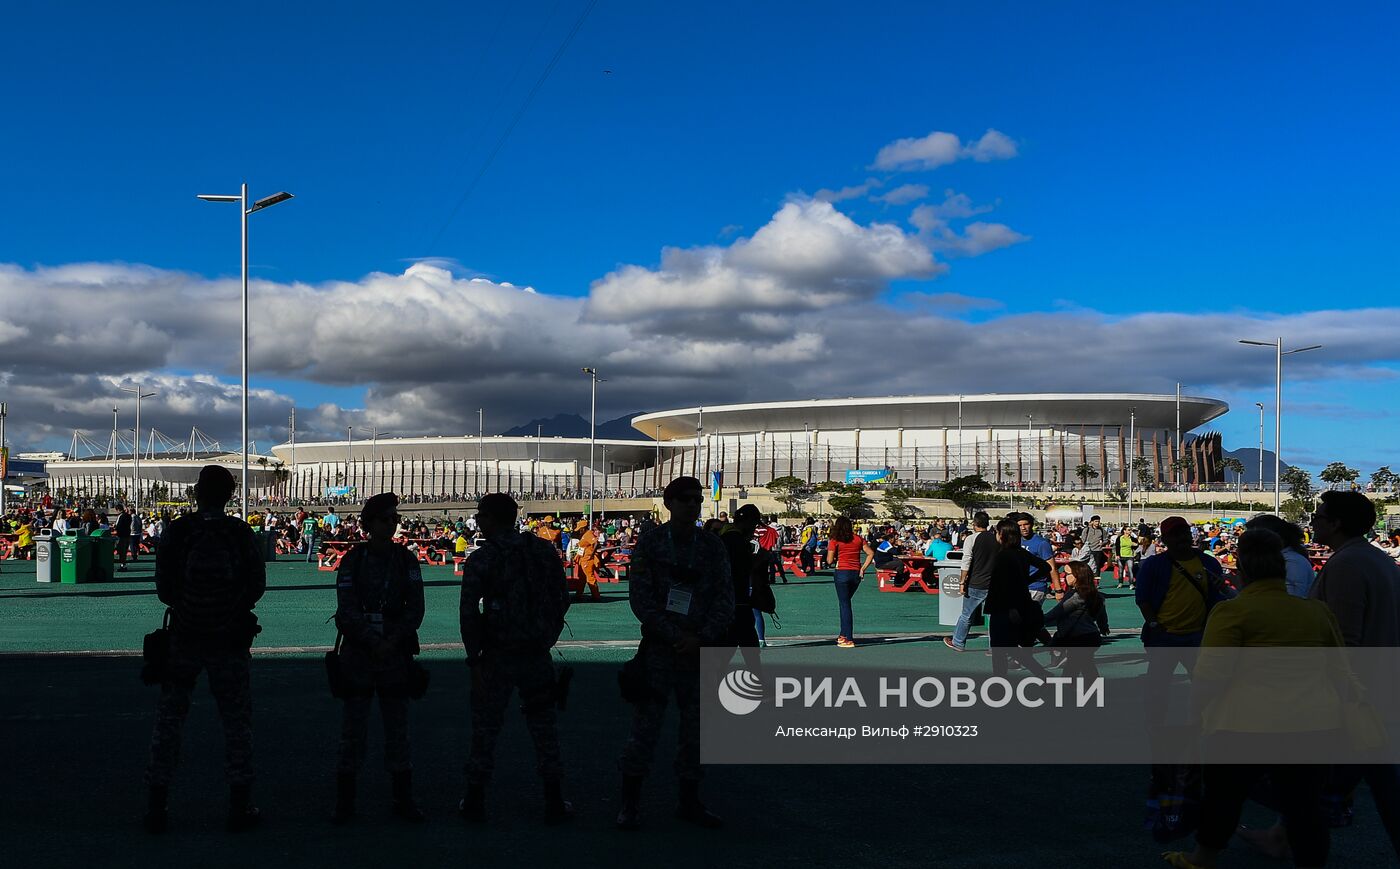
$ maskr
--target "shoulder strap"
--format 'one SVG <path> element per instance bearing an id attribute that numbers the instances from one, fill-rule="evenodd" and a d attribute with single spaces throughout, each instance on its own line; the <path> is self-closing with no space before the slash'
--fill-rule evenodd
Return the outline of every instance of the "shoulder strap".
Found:
<path id="1" fill-rule="evenodd" d="M 1209 581 L 1203 584 L 1198 584 L 1193 576 L 1191 576 L 1181 564 L 1174 559 L 1170 559 L 1173 567 L 1188 583 L 1193 588 L 1201 595 L 1206 605 L 1209 606 L 1210 602 L 1209 590 L 1208 589 Z M 1209 575 L 1210 573 L 1205 567 L 1205 562 L 1202 561 L 1202 570 Z"/>

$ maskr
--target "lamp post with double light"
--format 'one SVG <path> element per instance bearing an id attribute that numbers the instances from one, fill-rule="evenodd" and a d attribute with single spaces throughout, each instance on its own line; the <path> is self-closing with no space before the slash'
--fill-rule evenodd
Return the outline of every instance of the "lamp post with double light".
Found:
<path id="1" fill-rule="evenodd" d="M 197 199 L 213 202 L 230 202 L 239 204 L 241 232 L 241 275 L 242 281 L 241 308 L 242 312 L 241 365 L 241 487 L 240 510 L 242 518 L 246 521 L 248 514 L 249 482 L 248 439 L 248 345 L 249 299 L 248 286 L 248 215 L 293 198 L 293 194 L 282 191 L 255 201 L 250 206 L 248 198 L 248 184 L 242 183 L 240 195 L 198 194 Z"/>
<path id="2" fill-rule="evenodd" d="M 1275 435 L 1274 514 L 1281 514 L 1281 488 L 1280 484 L 1281 458 L 1281 425 L 1282 409 L 1281 405 L 1282 387 L 1282 364 L 1283 356 L 1290 355 L 1321 349 L 1322 345 L 1312 345 L 1285 351 L 1283 347 L 1283 340 L 1280 336 L 1274 341 L 1260 341 L 1240 339 L 1238 343 L 1255 346 L 1272 347 L 1276 350 L 1276 394 L 1275 417 Z"/>

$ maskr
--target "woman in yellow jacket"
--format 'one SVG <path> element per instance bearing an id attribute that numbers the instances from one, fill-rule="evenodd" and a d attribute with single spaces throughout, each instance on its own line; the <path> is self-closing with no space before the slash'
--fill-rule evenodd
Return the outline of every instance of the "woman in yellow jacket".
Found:
<path id="1" fill-rule="evenodd" d="M 1330 834 L 1320 807 L 1328 766 L 1278 762 L 1280 757 L 1294 757 L 1307 747 L 1343 740 L 1342 702 L 1358 696 L 1359 688 L 1340 653 L 1297 653 L 1292 648 L 1339 648 L 1344 645 L 1337 621 L 1325 603 L 1297 598 L 1287 593 L 1282 539 L 1269 530 L 1248 530 L 1238 542 L 1237 569 L 1243 588 L 1237 597 L 1214 606 L 1204 631 L 1200 656 L 1192 674 L 1204 737 L 1203 796 L 1194 852 L 1166 852 L 1163 859 L 1178 869 L 1210 869 L 1237 829 L 1244 803 L 1261 776 L 1268 775 L 1281 812 L 1296 867 L 1325 866 Z M 1288 649 L 1271 654 L 1266 648 Z"/>

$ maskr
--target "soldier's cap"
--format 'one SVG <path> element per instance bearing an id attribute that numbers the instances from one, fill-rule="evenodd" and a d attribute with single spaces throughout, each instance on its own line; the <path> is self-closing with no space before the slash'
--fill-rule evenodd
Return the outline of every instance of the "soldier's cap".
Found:
<path id="1" fill-rule="evenodd" d="M 232 473 L 225 466 L 214 464 L 202 466 L 197 479 L 197 485 L 202 493 L 209 495 L 231 495 L 236 487 L 236 482 Z"/>
<path id="2" fill-rule="evenodd" d="M 697 478 L 689 476 L 680 476 L 669 482 L 663 492 L 663 501 L 671 501 L 683 494 L 694 492 L 703 492 L 703 486 Z"/>
<path id="3" fill-rule="evenodd" d="M 756 522 L 761 521 L 761 514 L 757 506 L 750 504 L 745 504 L 737 509 L 733 517 L 736 522 L 746 522 L 751 521 Z"/>
<path id="4" fill-rule="evenodd" d="M 1164 536 L 1174 531 L 1183 530 L 1189 530 L 1189 523 L 1184 517 L 1178 516 L 1169 516 L 1160 523 L 1160 532 Z"/>
<path id="5" fill-rule="evenodd" d="M 389 492 L 374 495 L 365 502 L 360 513 L 360 522 L 367 522 L 391 514 L 395 513 L 400 502 L 396 494 Z"/>

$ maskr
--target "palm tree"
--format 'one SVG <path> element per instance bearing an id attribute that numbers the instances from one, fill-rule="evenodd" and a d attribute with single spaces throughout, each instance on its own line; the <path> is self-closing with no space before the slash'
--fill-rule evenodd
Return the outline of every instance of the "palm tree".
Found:
<path id="1" fill-rule="evenodd" d="M 1242 485 L 1242 476 L 1245 468 L 1242 462 L 1238 459 L 1234 457 L 1225 457 L 1221 462 L 1222 469 L 1228 472 L 1234 472 L 1237 476 L 1237 499 L 1241 497 Z"/>
<path id="2" fill-rule="evenodd" d="M 1100 476 L 1099 472 L 1091 465 L 1086 462 L 1079 465 L 1074 469 L 1074 475 L 1080 479 L 1081 483 L 1081 487 L 1087 491 L 1089 480 L 1096 479 Z"/>

